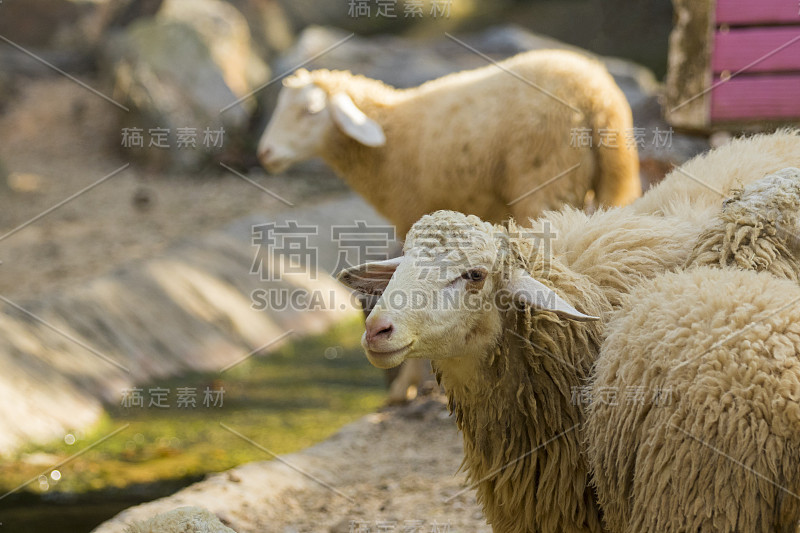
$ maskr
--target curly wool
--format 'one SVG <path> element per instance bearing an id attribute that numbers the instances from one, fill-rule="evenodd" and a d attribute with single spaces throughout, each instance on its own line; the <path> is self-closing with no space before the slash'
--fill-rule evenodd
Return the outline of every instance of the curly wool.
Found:
<path id="1" fill-rule="evenodd" d="M 800 294 L 796 283 L 763 273 L 700 266 L 684 272 L 666 274 L 643 284 L 631 293 L 629 302 L 609 324 L 597 365 L 587 425 L 588 453 L 607 530 L 624 533 L 707 531 L 721 532 L 796 532 L 800 510 Z M 616 406 L 601 399 L 608 389 L 617 393 Z M 637 390 L 646 391 L 643 400 L 633 402 L 626 393 Z"/>
<path id="2" fill-rule="evenodd" d="M 637 213 L 676 217 L 704 224 L 719 212 L 719 199 L 727 197 L 735 190 L 788 167 L 800 167 L 800 129 L 784 128 L 769 134 L 760 134 L 733 139 L 730 143 L 699 155 L 670 172 L 663 180 L 626 208 Z"/>
<path id="3" fill-rule="evenodd" d="M 681 273 L 664 275 L 637 288 L 610 321 L 598 361 L 587 425 L 587 440 L 594 481 L 610 532 L 664 531 L 795 531 L 800 517 L 800 476 L 796 470 L 800 454 L 800 329 L 796 325 L 799 307 L 797 233 L 800 216 L 800 170 L 790 167 L 735 191 L 699 238 Z M 615 406 L 602 400 L 606 389 L 617 393 L 643 389 L 650 393 L 668 390 L 677 404 L 658 405 L 651 397 L 641 404 L 622 397 Z"/>
<path id="4" fill-rule="evenodd" d="M 464 381 L 465 361 L 441 360 L 433 365 L 446 390 L 451 409 L 464 436 L 465 456 L 463 465 L 494 530 L 499 533 L 601 531 L 600 514 L 588 476 L 588 465 L 582 451 L 583 408 L 573 400 L 574 392 L 587 382 L 602 339 L 603 322 L 581 323 L 559 319 L 555 314 L 528 309 L 507 311 L 503 317 L 505 328 L 490 354 L 468 370 L 472 378 Z M 605 317 L 621 302 L 625 293 L 641 281 L 684 263 L 699 229 L 693 224 L 677 220 L 667 226 L 661 217 L 641 216 L 617 209 L 587 214 L 568 208 L 522 228 L 512 221 L 505 227 L 486 224 L 476 217 L 441 211 L 421 219 L 408 233 L 407 248 L 427 244 L 431 254 L 494 254 L 499 258 L 493 275 L 499 276 L 519 266 L 582 312 Z M 544 235 L 550 231 L 556 235 L 552 241 L 536 240 L 525 235 Z"/>
<path id="5" fill-rule="evenodd" d="M 580 450 L 580 425 L 583 419 L 582 413 L 571 401 L 571 394 L 588 375 L 599 344 L 599 323 L 581 324 L 563 321 L 551 314 L 526 308 L 520 311 L 508 311 L 504 318 L 504 329 L 515 333 L 503 335 L 477 371 L 479 379 L 466 386 L 448 378 L 449 361 L 433 362 L 438 379 L 445 385 L 450 408 L 464 436 L 465 457 L 462 466 L 467 470 L 469 483 L 476 486 L 478 499 L 494 531 L 507 533 L 533 531 L 562 532 L 601 531 L 599 512 L 588 483 L 588 465 Z M 586 279 L 555 263 L 550 266 L 548 277 L 573 290 L 561 293 L 575 302 L 579 294 L 581 309 L 589 313 L 599 313 L 609 306 L 601 291 Z M 532 260 L 518 262 L 539 279 L 544 279 L 544 262 L 539 254 Z M 521 255 L 513 252 L 508 256 L 520 259 Z"/>
<path id="6" fill-rule="evenodd" d="M 721 213 L 713 219 L 708 228 L 700 236 L 697 244 L 687 260 L 686 266 L 714 265 L 723 267 L 727 266 L 756 271 L 765 271 L 782 278 L 798 281 L 800 273 L 800 256 L 794 253 L 797 247 L 800 212 L 800 168 L 787 168 L 760 180 L 743 189 L 734 191 L 731 198 L 724 202 Z"/>

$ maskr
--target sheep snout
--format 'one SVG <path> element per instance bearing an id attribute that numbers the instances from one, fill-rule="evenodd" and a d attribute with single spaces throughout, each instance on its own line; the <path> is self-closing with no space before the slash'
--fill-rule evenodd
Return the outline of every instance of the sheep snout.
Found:
<path id="1" fill-rule="evenodd" d="M 402 363 L 411 349 L 413 342 L 398 334 L 397 328 L 389 318 L 383 315 L 376 315 L 372 314 L 365 323 L 365 331 L 362 337 L 362 345 L 370 363 L 379 368 L 392 368 Z"/>
<path id="2" fill-rule="evenodd" d="M 285 170 L 290 166 L 291 162 L 290 158 L 280 155 L 272 146 L 263 146 L 258 153 L 258 159 L 262 166 L 270 173 L 279 173 Z"/>
<path id="3" fill-rule="evenodd" d="M 384 317 L 380 317 L 375 320 L 367 321 L 366 326 L 366 337 L 368 345 L 385 340 L 389 340 L 394 330 L 394 327 L 390 320 Z"/>

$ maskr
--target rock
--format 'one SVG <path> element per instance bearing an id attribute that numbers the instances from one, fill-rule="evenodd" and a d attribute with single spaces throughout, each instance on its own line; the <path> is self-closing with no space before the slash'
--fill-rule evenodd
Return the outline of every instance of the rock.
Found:
<path id="1" fill-rule="evenodd" d="M 197 32 L 208 49 L 214 62 L 222 72 L 227 85 L 238 97 L 242 97 L 261 84 L 267 81 L 269 74 L 269 69 L 254 50 L 247 19 L 231 4 L 218 0 L 164 0 L 157 19 L 186 24 Z M 252 105 L 254 100 L 246 100 L 247 104 Z"/>
<path id="2" fill-rule="evenodd" d="M 39 0 L 11 1 L 7 0 L 0 5 L 0 35 L 24 47 L 45 48 L 53 45 L 67 33 L 85 15 L 94 8 L 91 4 L 66 0 Z"/>
<path id="3" fill-rule="evenodd" d="M 323 68 L 349 70 L 355 73 L 382 80 L 395 87 L 411 87 L 453 71 L 461 70 L 459 65 L 450 58 L 443 57 L 428 43 L 390 36 L 363 37 L 357 36 L 351 37 L 350 32 L 328 27 L 312 26 L 303 31 L 294 45 L 274 63 L 274 69 L 278 74 L 294 70 L 299 65 L 307 62 L 308 58 L 317 56 L 330 47 L 328 52 L 307 63 L 306 68 L 310 69 Z"/>
<path id="4" fill-rule="evenodd" d="M 635 127 L 640 128 L 644 134 L 639 147 L 640 171 L 644 190 L 657 183 L 676 166 L 680 165 L 695 156 L 712 148 L 708 139 L 705 135 L 695 135 L 673 129 L 663 118 L 663 87 L 659 86 L 658 90 L 643 99 L 633 108 Z"/>
<path id="5" fill-rule="evenodd" d="M 103 55 L 104 71 L 114 84 L 114 97 L 131 111 L 120 116 L 120 132 L 135 132 L 145 138 L 133 144 L 121 133 L 126 156 L 141 160 L 155 170 L 194 172 L 207 167 L 208 162 L 222 161 L 232 164 L 247 163 L 255 149 L 248 131 L 251 116 L 258 104 L 250 93 L 269 79 L 270 71 L 257 52 L 247 19 L 231 4 L 218 0 L 162 0 L 156 17 L 143 18 L 114 33 Z"/>
<path id="6" fill-rule="evenodd" d="M 393 33 L 407 30 L 418 23 L 425 21 L 425 17 L 409 18 L 404 16 L 404 0 L 383 3 L 395 5 L 394 10 L 395 17 L 378 15 L 378 6 L 376 2 L 353 2 L 349 1 L 333 2 L 326 0 L 277 0 L 285 11 L 294 31 L 298 31 L 310 26 L 325 24 L 359 34 Z M 369 12 L 358 14 L 353 10 L 359 3 L 369 7 Z"/>
<path id="7" fill-rule="evenodd" d="M 75 48 L 91 51 L 93 58 L 97 56 L 105 46 L 105 41 L 110 34 L 126 27 L 141 18 L 153 17 L 161 7 L 163 0 L 102 0 L 92 3 L 96 7 L 79 20 L 72 30 L 63 34 L 59 43 L 60 47 Z"/>
<path id="8" fill-rule="evenodd" d="M 209 158 L 209 153 L 198 149 L 177 150 L 175 138 L 169 139 L 180 128 L 195 128 L 201 131 L 208 127 L 214 130 L 224 129 L 228 135 L 240 135 L 246 126 L 248 113 L 244 106 L 236 105 L 222 116 L 220 110 L 238 98 L 226 82 L 222 71 L 211 57 L 211 52 L 195 30 L 182 23 L 151 20 L 136 22 L 113 40 L 108 52 L 108 58 L 114 83 L 114 98 L 130 108 L 130 112 L 120 116 L 120 128 L 131 131 L 138 129 L 148 136 L 141 147 L 127 146 L 129 154 L 139 158 L 160 169 L 197 171 Z M 169 132 L 163 143 L 158 138 L 153 146 L 153 133 L 156 129 Z"/>
<path id="9" fill-rule="evenodd" d="M 157 14 L 165 0 L 122 0 L 106 3 L 103 15 L 105 21 L 104 25 L 106 29 L 122 28 L 129 25 L 138 19 L 144 17 L 151 17 Z"/>
<path id="10" fill-rule="evenodd" d="M 22 47 L 30 48 L 49 62 L 68 72 L 84 71 L 94 66 L 97 49 L 103 46 L 104 39 L 111 30 L 123 28 L 139 18 L 153 16 L 158 10 L 163 0 L 100 0 L 86 1 L 64 0 L 27 0 L 23 2 L 8 1 L 0 3 L 0 34 Z M 44 67 L 43 72 L 54 73 Z M 75 69 L 76 63 L 83 68 Z"/>
<path id="11" fill-rule="evenodd" d="M 287 14 L 279 2 L 275 0 L 228 0 L 228 2 L 238 9 L 247 21 L 254 44 L 261 58 L 267 60 L 271 59 L 280 52 L 284 51 L 290 47 L 294 40 L 294 33 Z"/>
<path id="12" fill-rule="evenodd" d="M 222 524 L 214 514 L 203 508 L 192 506 L 185 506 L 159 514 L 145 521 L 133 525 L 127 529 L 125 533 L 162 533 L 166 532 L 205 533 L 236 533 L 236 532 Z"/>

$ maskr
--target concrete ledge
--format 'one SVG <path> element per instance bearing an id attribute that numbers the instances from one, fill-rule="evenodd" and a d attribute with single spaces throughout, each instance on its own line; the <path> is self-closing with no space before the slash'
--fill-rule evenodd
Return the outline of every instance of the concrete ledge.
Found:
<path id="1" fill-rule="evenodd" d="M 127 265 L 87 284 L 29 302 L 0 302 L 0 395 L 0 454 L 7 453 L 23 443 L 63 437 L 66 432 L 92 424 L 102 412 L 102 402 L 119 402 L 122 390 L 135 384 L 192 371 L 220 370 L 291 329 L 299 336 L 325 331 L 334 322 L 359 313 L 349 292 L 338 284 L 329 274 L 338 261 L 339 246 L 329 238 L 332 225 L 353 225 L 358 219 L 374 225 L 387 223 L 359 198 L 351 195 L 302 209 L 250 215 L 221 230 L 180 242 L 159 258 Z M 283 225 L 288 221 L 319 227 L 318 234 L 309 238 L 309 246 L 317 247 L 319 273 L 307 266 L 276 281 L 265 281 L 251 272 L 258 249 L 252 242 L 252 225 L 272 222 Z M 252 291 L 267 289 L 318 291 L 335 297 L 335 308 L 254 310 L 251 299 Z M 261 251 L 260 259 L 280 256 L 279 252 Z"/>

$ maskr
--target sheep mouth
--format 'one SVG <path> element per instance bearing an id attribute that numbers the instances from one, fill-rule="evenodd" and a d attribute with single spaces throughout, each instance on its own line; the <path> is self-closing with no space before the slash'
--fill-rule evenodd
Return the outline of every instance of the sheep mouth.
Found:
<path id="1" fill-rule="evenodd" d="M 281 173 L 288 169 L 291 165 L 292 161 L 288 159 L 276 159 L 278 158 L 267 161 L 262 161 L 262 166 L 271 174 L 276 174 Z"/>
<path id="2" fill-rule="evenodd" d="M 411 351 L 412 341 L 403 347 L 396 350 L 384 351 L 377 351 L 365 348 L 366 353 L 368 358 L 373 365 L 380 368 L 391 368 L 397 366 L 403 362 L 407 354 Z"/>

